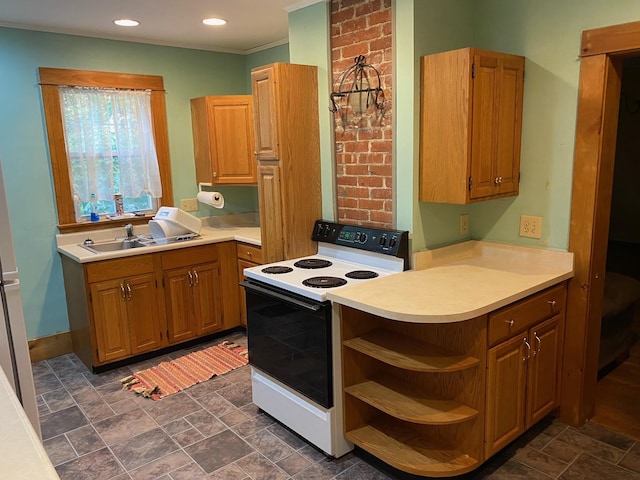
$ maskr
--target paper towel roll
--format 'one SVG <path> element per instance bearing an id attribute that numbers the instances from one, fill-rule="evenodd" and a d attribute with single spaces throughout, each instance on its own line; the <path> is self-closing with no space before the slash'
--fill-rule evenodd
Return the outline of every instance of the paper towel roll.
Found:
<path id="1" fill-rule="evenodd" d="M 218 192 L 208 192 L 202 191 L 197 194 L 197 200 L 202 203 L 212 206 L 221 210 L 224 206 L 224 198 L 222 194 Z"/>

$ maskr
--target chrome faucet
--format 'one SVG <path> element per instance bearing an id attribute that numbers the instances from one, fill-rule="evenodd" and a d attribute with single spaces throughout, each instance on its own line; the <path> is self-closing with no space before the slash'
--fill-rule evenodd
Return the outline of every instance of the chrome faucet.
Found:
<path id="1" fill-rule="evenodd" d="M 134 238 L 133 229 L 134 228 L 132 224 L 131 225 L 130 223 L 125 225 L 126 236 L 126 240 L 130 240 Z"/>

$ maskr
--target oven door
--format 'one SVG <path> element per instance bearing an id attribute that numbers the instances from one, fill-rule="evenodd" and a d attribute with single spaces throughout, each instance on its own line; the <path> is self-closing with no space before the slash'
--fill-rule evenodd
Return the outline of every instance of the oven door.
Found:
<path id="1" fill-rule="evenodd" d="M 247 278 L 241 285 L 245 288 L 247 313 L 247 334 L 250 364 L 325 408 L 333 408 L 333 391 L 331 337 L 331 301 L 318 302 Z"/>

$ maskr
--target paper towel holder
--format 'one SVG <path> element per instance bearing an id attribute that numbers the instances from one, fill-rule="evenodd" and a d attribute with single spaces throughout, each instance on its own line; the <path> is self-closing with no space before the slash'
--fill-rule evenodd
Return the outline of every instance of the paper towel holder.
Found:
<path id="1" fill-rule="evenodd" d="M 215 208 L 222 209 L 224 206 L 224 199 L 223 195 L 219 192 L 214 192 L 206 191 L 201 187 L 213 187 L 212 183 L 198 183 L 198 191 L 197 200 L 202 203 L 211 206 Z M 212 199 L 211 201 L 205 198 L 205 195 L 201 195 L 201 193 L 204 193 L 212 195 Z"/>

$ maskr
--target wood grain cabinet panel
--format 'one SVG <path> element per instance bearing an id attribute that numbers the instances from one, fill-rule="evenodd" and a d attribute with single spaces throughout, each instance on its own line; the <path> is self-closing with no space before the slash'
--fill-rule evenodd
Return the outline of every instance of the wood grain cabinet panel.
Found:
<path id="1" fill-rule="evenodd" d="M 518 194 L 523 95 L 524 57 L 470 48 L 422 56 L 420 168 L 419 200 L 427 202 L 463 204 Z"/>
<path id="2" fill-rule="evenodd" d="M 236 250 L 237 256 L 238 279 L 240 283 L 244 278 L 243 270 L 246 268 L 250 268 L 262 264 L 262 254 L 261 247 L 240 242 L 237 242 Z M 246 328 L 247 324 L 247 316 L 245 292 L 242 286 L 238 285 L 239 293 L 239 306 L 240 324 Z"/>
<path id="3" fill-rule="evenodd" d="M 221 269 L 219 261 L 210 261 L 205 263 L 199 252 L 212 258 L 217 258 L 217 246 L 199 247 L 192 252 L 181 250 L 162 254 L 162 264 L 173 268 L 163 269 L 163 281 L 167 306 L 167 318 L 169 343 L 177 343 L 218 331 L 223 329 L 221 297 L 222 290 Z"/>
<path id="4" fill-rule="evenodd" d="M 258 164 L 258 183 L 263 262 L 268 263 L 315 254 L 318 246 L 309 238 L 315 221 L 322 217 L 317 78 L 317 67 L 284 63 L 275 63 L 252 70 L 251 77 L 254 106 L 255 148 Z"/>
<path id="5" fill-rule="evenodd" d="M 368 314 L 341 305 L 345 435 L 348 440 L 394 467 L 406 472 L 429 477 L 452 476 L 465 473 L 480 465 L 483 460 L 484 404 L 485 395 L 486 317 L 450 324 L 406 324 Z"/>
<path id="6" fill-rule="evenodd" d="M 129 257 L 80 264 L 62 255 L 62 261 L 71 333 L 75 352 L 87 367 L 94 370 L 114 362 L 157 350 L 240 325 L 236 246 L 235 240 L 216 244 L 181 248 L 158 253 L 134 255 Z M 259 250 L 252 252 L 259 256 Z"/>
<path id="7" fill-rule="evenodd" d="M 339 306 L 342 347 L 342 370 L 345 438 L 392 466 L 405 472 L 427 477 L 451 477 L 473 471 L 558 406 L 559 400 L 566 290 L 567 284 L 563 282 L 487 315 L 461 322 L 445 323 L 407 323 L 389 320 L 343 305 Z M 505 320 L 515 320 L 506 331 L 502 328 Z"/>
<path id="8" fill-rule="evenodd" d="M 197 182 L 217 184 L 256 184 L 256 160 L 254 154 L 253 100 L 251 95 L 234 95 L 230 96 L 210 96 L 191 99 L 191 108 L 196 176 Z"/>
<path id="9" fill-rule="evenodd" d="M 487 458 L 500 450 L 558 406 L 561 378 L 562 356 L 562 346 L 566 290 L 566 283 L 539 293 L 499 312 L 491 320 L 500 319 L 500 329 L 505 313 L 510 318 L 526 318 L 525 329 L 489 349 L 488 356 L 486 436 L 485 446 Z M 549 298 L 557 298 L 562 300 L 555 302 Z"/>

